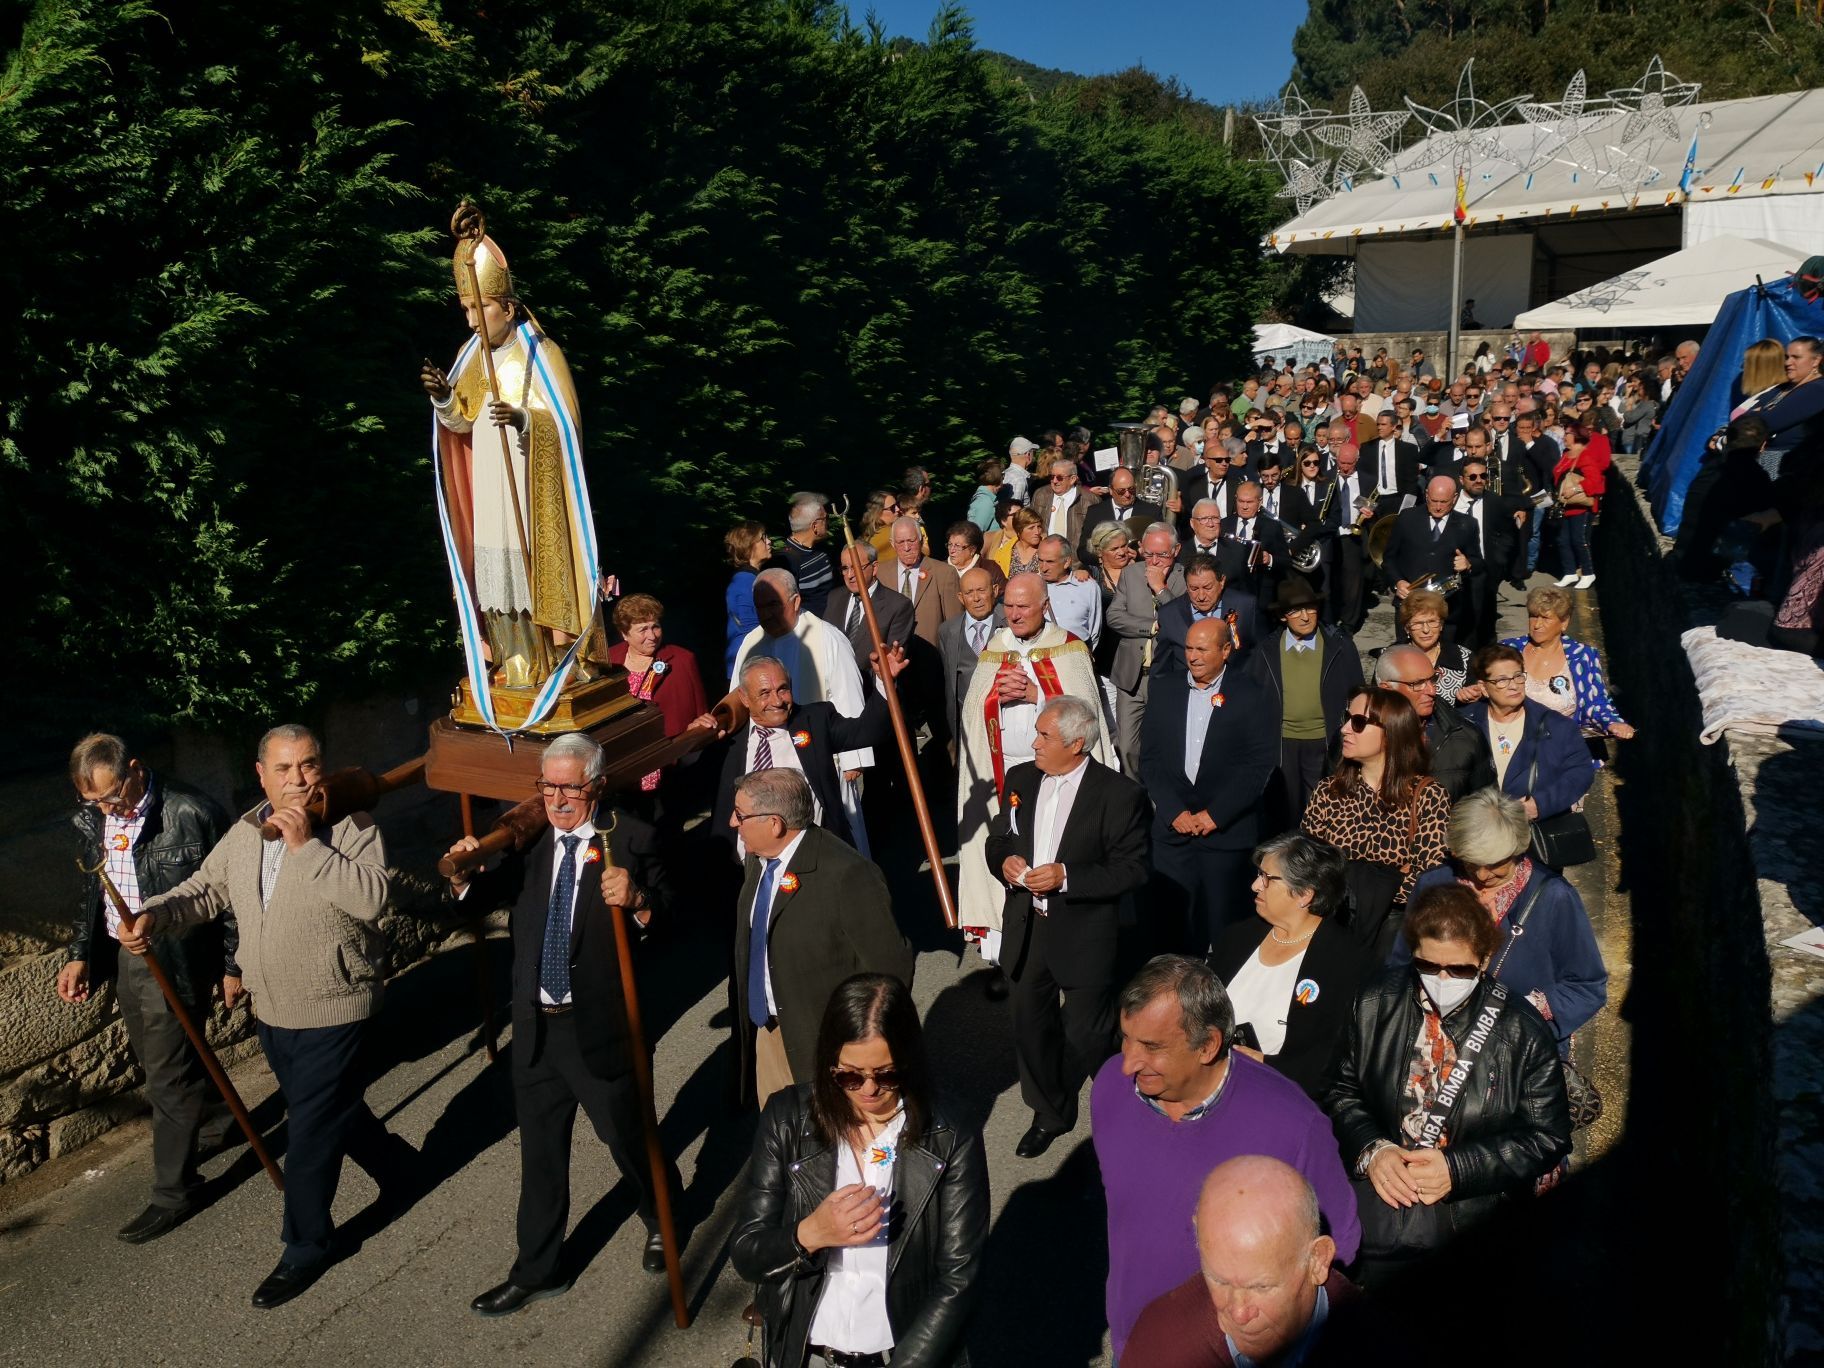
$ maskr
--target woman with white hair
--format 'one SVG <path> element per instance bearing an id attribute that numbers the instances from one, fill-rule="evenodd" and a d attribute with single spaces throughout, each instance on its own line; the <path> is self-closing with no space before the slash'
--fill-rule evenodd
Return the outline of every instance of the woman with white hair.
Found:
<path id="1" fill-rule="evenodd" d="M 1496 924 L 1502 938 L 1487 972 L 1536 1007 L 1556 1034 L 1561 1056 L 1569 1057 L 1572 1033 L 1591 1020 L 1606 1002 L 1607 972 L 1578 892 L 1564 877 L 1530 855 L 1532 828 L 1522 803 L 1492 787 L 1464 796 L 1451 810 L 1448 839 L 1451 863 L 1420 878 L 1418 889 L 1455 883 L 1472 891 Z M 1391 955 L 1390 963 L 1404 963 L 1410 952 L 1402 942 Z"/>

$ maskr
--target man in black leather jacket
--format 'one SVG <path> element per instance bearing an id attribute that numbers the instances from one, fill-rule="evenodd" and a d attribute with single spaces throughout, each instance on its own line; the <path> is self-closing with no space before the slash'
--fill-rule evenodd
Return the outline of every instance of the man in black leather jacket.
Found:
<path id="1" fill-rule="evenodd" d="M 1437 698 L 1433 665 L 1425 652 L 1409 644 L 1387 647 L 1377 662 L 1375 673 L 1378 686 L 1404 695 L 1422 719 L 1430 752 L 1432 777 L 1443 786 L 1453 803 L 1468 794 L 1497 783 L 1488 738 L 1450 706 Z"/>
<path id="2" fill-rule="evenodd" d="M 84 874 L 66 961 L 55 982 L 59 996 L 71 1004 L 87 1001 L 93 984 L 112 980 L 133 1052 L 146 1074 L 146 1092 L 152 1108 L 154 1175 L 150 1206 L 118 1233 L 126 1243 L 144 1243 L 172 1229 L 188 1215 L 196 1182 L 195 1157 L 205 1120 L 225 1133 L 226 1112 L 211 1106 L 212 1092 L 200 1060 L 140 956 L 119 954 L 116 913 L 102 890 L 99 874 Z M 84 870 L 108 861 L 108 872 L 135 915 L 144 900 L 171 889 L 195 872 L 222 835 L 227 819 L 207 796 L 147 769 L 119 737 L 98 733 L 82 738 L 71 754 L 70 775 L 82 801 L 73 817 Z M 230 916 L 217 926 L 152 937 L 152 948 L 194 1020 L 205 1017 L 215 982 L 225 971 L 238 991 L 238 973 L 233 964 L 235 926 Z"/>

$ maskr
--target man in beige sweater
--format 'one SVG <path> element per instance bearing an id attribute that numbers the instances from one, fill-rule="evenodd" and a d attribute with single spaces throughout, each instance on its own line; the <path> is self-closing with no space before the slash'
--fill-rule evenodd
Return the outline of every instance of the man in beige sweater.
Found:
<path id="1" fill-rule="evenodd" d="M 329 826 L 316 826 L 303 805 L 324 775 L 320 744 L 310 730 L 282 724 L 262 737 L 256 769 L 266 800 L 235 822 L 192 877 L 144 904 L 142 920 L 120 940 L 124 949 L 143 955 L 150 935 L 233 914 L 224 992 L 231 1006 L 243 990 L 250 995 L 260 1042 L 286 1102 L 288 1121 L 282 1260 L 252 1296 L 255 1308 L 276 1308 L 309 1287 L 331 1262 L 333 1201 L 345 1153 L 377 1180 L 400 1178 L 411 1147 L 388 1133 L 366 1105 L 358 1059 L 368 1023 L 381 1007 L 384 950 L 374 927 L 388 899 L 388 879 L 381 836 L 369 814 L 356 814 Z M 277 840 L 262 840 L 261 825 L 270 822 L 281 834 Z"/>

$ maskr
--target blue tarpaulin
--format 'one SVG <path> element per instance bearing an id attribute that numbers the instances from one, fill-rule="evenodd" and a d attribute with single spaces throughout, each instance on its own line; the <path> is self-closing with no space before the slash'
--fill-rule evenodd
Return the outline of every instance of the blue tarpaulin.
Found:
<path id="1" fill-rule="evenodd" d="M 1730 410 L 1739 401 L 1736 390 L 1748 346 L 1766 337 L 1786 344 L 1797 336 L 1824 334 L 1824 305 L 1805 301 L 1790 278 L 1763 286 L 1752 286 L 1727 297 L 1707 335 L 1691 372 L 1662 417 L 1661 427 L 1642 466 L 1653 511 L 1663 532 L 1673 535 L 1681 522 L 1686 490 L 1698 471 L 1709 437 L 1727 424 Z"/>

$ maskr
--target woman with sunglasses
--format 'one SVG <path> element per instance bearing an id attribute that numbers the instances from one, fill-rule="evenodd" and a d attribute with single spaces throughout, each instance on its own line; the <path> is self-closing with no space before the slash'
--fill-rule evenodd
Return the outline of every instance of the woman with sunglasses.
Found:
<path id="1" fill-rule="evenodd" d="M 890 558 L 893 554 L 891 535 L 892 525 L 902 514 L 899 494 L 890 490 L 875 490 L 869 497 L 864 509 L 860 536 L 874 545 L 881 557 Z"/>
<path id="2" fill-rule="evenodd" d="M 979 1131 L 955 1118 L 932 1096 L 920 1023 L 908 989 L 892 975 L 860 974 L 843 981 L 831 996 L 817 1038 L 812 1081 L 775 1094 L 762 1115 L 731 1247 L 731 1258 L 740 1275 L 759 1284 L 756 1298 L 771 1368 L 854 1368 L 968 1365 L 963 1335 L 975 1298 L 990 1205 L 987 1172 Z"/>
<path id="3" fill-rule="evenodd" d="M 1569 1058 L 1573 1032 L 1586 1024 L 1606 1003 L 1607 972 L 1579 893 L 1564 877 L 1530 856 L 1531 826 L 1522 804 L 1492 788 L 1470 794 L 1454 805 L 1450 820 L 1451 865 L 1424 875 L 1419 882 L 1419 897 L 1430 887 L 1459 886 L 1474 894 L 1499 932 L 1500 944 L 1489 973 L 1535 1007 L 1554 1032 L 1561 1056 Z M 1406 963 L 1411 950 L 1402 940 L 1389 963 Z"/>
<path id="4" fill-rule="evenodd" d="M 1421 874 L 1446 862 L 1449 796 L 1430 776 L 1430 763 L 1421 721 L 1408 699 L 1395 691 L 1364 686 L 1350 693 L 1341 727 L 1341 758 L 1334 773 L 1318 785 L 1301 822 L 1305 833 L 1341 849 L 1348 862 L 1347 878 L 1355 906 L 1350 926 L 1380 961 L 1385 958 L 1405 906 Z"/>
<path id="5" fill-rule="evenodd" d="M 1525 1196 L 1571 1152 L 1572 1130 L 1558 1045 L 1551 1029 L 1528 1001 L 1487 973 L 1503 937 L 1476 894 L 1458 885 L 1428 889 L 1416 899 L 1402 932 L 1411 962 L 1384 970 L 1357 996 L 1327 1102 L 1346 1165 L 1351 1165 L 1363 1233 L 1358 1280 L 1373 1288 L 1491 1214 L 1505 1198 Z"/>

